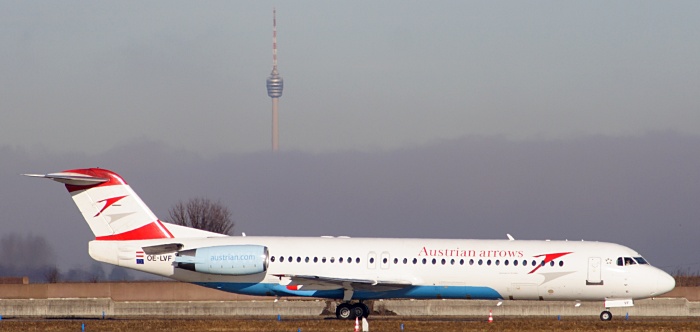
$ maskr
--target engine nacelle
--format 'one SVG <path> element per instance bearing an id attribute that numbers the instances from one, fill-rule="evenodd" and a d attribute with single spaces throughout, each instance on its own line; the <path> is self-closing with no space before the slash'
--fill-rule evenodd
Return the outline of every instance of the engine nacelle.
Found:
<path id="1" fill-rule="evenodd" d="M 258 245 L 228 245 L 224 246 L 205 247 L 194 249 L 180 251 L 174 260 L 179 268 L 197 272 L 222 275 L 246 275 L 260 273 L 266 271 L 269 264 L 268 251 L 267 247 Z"/>

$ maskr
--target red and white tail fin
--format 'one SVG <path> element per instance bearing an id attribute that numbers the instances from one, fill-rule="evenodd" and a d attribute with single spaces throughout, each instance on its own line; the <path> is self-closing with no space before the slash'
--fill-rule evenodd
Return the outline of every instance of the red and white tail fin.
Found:
<path id="1" fill-rule="evenodd" d="M 174 238 L 173 232 L 180 237 L 210 236 L 217 234 L 165 223 L 161 222 L 143 202 L 121 176 L 109 170 L 97 168 L 87 168 L 62 171 L 58 173 L 42 174 L 24 174 L 28 176 L 46 178 L 64 183 L 73 200 L 90 227 L 95 236 L 96 240 L 137 240 Z"/>

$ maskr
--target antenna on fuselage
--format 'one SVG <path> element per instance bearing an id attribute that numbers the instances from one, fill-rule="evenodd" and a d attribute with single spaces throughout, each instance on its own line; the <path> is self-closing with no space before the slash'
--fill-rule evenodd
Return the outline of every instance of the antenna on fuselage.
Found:
<path id="1" fill-rule="evenodd" d="M 515 240 L 513 236 L 512 235 L 507 233 L 507 236 L 510 241 L 514 241 Z"/>

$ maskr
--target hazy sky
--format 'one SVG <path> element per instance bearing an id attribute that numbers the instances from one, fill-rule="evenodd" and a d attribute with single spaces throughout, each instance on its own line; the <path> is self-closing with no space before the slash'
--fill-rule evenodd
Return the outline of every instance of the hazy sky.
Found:
<path id="1" fill-rule="evenodd" d="M 661 268 L 700 270 L 700 260 L 695 256 L 700 230 L 700 89 L 700 1 L 440 1 L 292 1 L 275 4 L 267 1 L 114 1 L 0 1 L 0 223 L 3 233 L 30 234 L 47 238 L 61 266 L 88 265 L 87 243 L 92 236 L 61 184 L 21 177 L 21 173 L 36 173 L 97 166 L 120 172 L 162 219 L 173 204 L 199 195 L 220 200 L 233 210 L 237 231 L 255 235 L 330 235 L 471 238 L 505 238 L 507 232 L 518 238 L 610 241 L 633 247 Z M 270 103 L 264 83 L 271 70 L 271 17 L 273 5 L 278 9 L 279 69 L 286 85 L 280 102 L 281 154 L 270 154 Z"/>
<path id="2" fill-rule="evenodd" d="M 700 1 L 439 1 L 298 1 L 277 3 L 266 1 L 220 1 L 216 2 L 140 1 L 99 2 L 87 1 L 0 1 L 0 145 L 96 153 L 143 138 L 166 142 L 170 146 L 205 153 L 266 151 L 270 146 L 271 100 L 266 96 L 265 81 L 271 70 L 271 11 L 278 7 L 279 67 L 286 84 L 280 103 L 281 148 L 309 152 L 390 149 L 473 135 L 500 136 L 515 139 L 558 139 L 591 135 L 630 136 L 663 129 L 699 136 L 700 42 Z"/>

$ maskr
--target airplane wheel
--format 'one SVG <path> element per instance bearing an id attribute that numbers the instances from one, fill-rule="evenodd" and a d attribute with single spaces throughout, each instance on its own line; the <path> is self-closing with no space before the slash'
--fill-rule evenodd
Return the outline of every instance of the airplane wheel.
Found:
<path id="1" fill-rule="evenodd" d="M 352 313 L 352 317 L 349 318 L 351 319 L 356 317 L 360 318 L 365 317 L 369 314 L 369 310 L 367 306 L 361 303 L 357 303 L 357 304 L 352 305 L 351 309 Z"/>
<path id="2" fill-rule="evenodd" d="M 362 306 L 364 312 L 363 317 L 367 318 L 368 317 L 370 313 L 370 309 L 369 308 L 366 304 L 362 303 L 360 303 L 358 304 Z"/>
<path id="3" fill-rule="evenodd" d="M 603 321 L 610 321 L 612 319 L 612 315 L 610 311 L 603 311 L 600 315 L 600 319 Z"/>
<path id="4" fill-rule="evenodd" d="M 336 317 L 339 319 L 352 319 L 353 313 L 351 305 L 347 303 L 342 303 L 337 306 L 336 311 Z"/>

